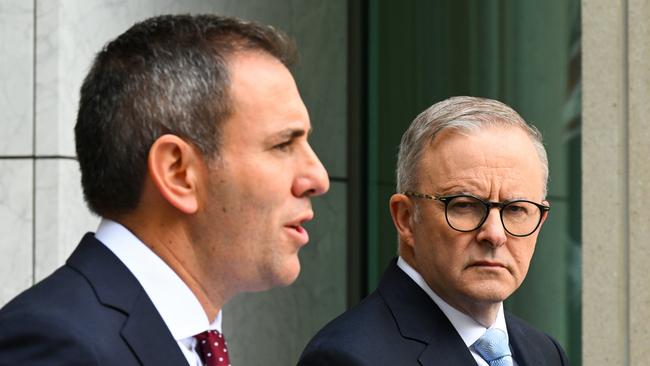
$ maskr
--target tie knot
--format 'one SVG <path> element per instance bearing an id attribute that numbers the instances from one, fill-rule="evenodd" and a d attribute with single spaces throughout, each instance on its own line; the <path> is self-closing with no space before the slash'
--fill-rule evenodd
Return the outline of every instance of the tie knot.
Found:
<path id="1" fill-rule="evenodd" d="M 513 364 L 510 350 L 505 332 L 499 329 L 491 328 L 486 331 L 484 335 L 479 338 L 473 345 L 476 352 L 491 366 L 509 366 Z"/>
<path id="2" fill-rule="evenodd" d="M 225 338 L 221 333 L 215 330 L 208 330 L 194 336 L 197 341 L 197 350 L 204 364 L 208 366 L 230 366 L 230 363 Z"/>

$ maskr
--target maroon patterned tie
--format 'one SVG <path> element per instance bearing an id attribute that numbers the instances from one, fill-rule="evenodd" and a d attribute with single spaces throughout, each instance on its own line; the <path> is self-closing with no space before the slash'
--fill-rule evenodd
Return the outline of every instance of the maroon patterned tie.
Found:
<path id="1" fill-rule="evenodd" d="M 209 330 L 193 336 L 197 339 L 197 350 L 205 366 L 231 366 L 230 364 L 225 338 L 222 334 L 215 330 Z"/>

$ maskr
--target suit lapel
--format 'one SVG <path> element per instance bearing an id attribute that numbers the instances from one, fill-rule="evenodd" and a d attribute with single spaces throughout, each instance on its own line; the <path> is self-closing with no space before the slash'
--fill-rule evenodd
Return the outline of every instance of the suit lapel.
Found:
<path id="1" fill-rule="evenodd" d="M 122 336 L 134 352 L 144 365 L 178 365 L 187 364 L 187 361 L 180 351 L 177 343 L 173 338 L 169 330 L 156 310 L 147 295 L 142 290 L 141 295 L 134 304 L 130 314 L 122 330 Z"/>
<path id="2" fill-rule="evenodd" d="M 100 303 L 105 306 L 124 313 L 126 317 L 121 333 L 123 338 L 133 351 L 142 364 L 187 364 L 186 360 L 158 312 L 138 281 L 120 260 L 105 246 L 95 238 L 93 234 L 87 233 L 79 245 L 67 261 L 67 265 L 75 269 L 85 277 L 94 289 Z"/>
<path id="3" fill-rule="evenodd" d="M 519 366 L 543 366 L 543 362 L 544 358 L 541 350 L 538 345 L 531 341 L 517 319 L 506 313 L 506 323 L 513 357 Z"/>
<path id="4" fill-rule="evenodd" d="M 475 361 L 462 339 L 448 319 L 428 295 L 399 268 L 394 260 L 386 271 L 379 285 L 379 292 L 392 313 L 403 337 L 424 344 L 424 349 L 417 359 L 422 366 L 432 365 L 468 365 L 475 364 Z"/>
<path id="5" fill-rule="evenodd" d="M 447 336 L 438 340 L 432 340 L 418 358 L 419 363 L 424 366 L 435 365 L 475 365 L 476 362 L 461 338 L 460 340 Z"/>

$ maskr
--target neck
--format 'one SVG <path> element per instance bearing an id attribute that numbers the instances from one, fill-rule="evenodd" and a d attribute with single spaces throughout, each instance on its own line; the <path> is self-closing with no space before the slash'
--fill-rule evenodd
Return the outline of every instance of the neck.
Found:
<path id="1" fill-rule="evenodd" d="M 502 303 L 498 303 L 494 304 L 490 304 L 482 306 L 477 306 L 471 310 L 468 306 L 463 309 L 457 309 L 466 314 L 472 318 L 480 324 L 486 328 L 488 328 L 493 325 L 496 321 L 497 316 Z"/>
<path id="2" fill-rule="evenodd" d="M 193 244 L 179 220 L 157 220 L 150 214 L 145 218 L 139 218 L 135 216 L 123 217 L 116 219 L 134 234 L 172 269 L 190 289 L 201 305 L 210 323 L 216 319 L 217 314 L 232 295 L 229 295 L 227 289 L 219 286 L 225 284 L 224 280 L 208 280 L 201 270 L 198 259 L 200 253 L 197 253 Z"/>
<path id="3" fill-rule="evenodd" d="M 455 294 L 438 287 L 426 278 L 418 267 L 417 263 L 414 259 L 413 254 L 407 251 L 400 250 L 400 255 L 404 261 L 410 265 L 414 270 L 420 274 L 429 287 L 439 298 L 458 311 L 467 315 L 483 326 L 488 328 L 495 323 L 499 311 L 502 305 L 502 301 L 479 301 L 460 294 Z"/>

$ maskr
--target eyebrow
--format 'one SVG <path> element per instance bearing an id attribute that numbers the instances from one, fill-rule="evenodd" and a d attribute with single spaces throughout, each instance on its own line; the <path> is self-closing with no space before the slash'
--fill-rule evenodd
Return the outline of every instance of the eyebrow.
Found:
<path id="1" fill-rule="evenodd" d="M 311 127 L 306 133 L 304 129 L 296 128 L 288 128 L 284 130 L 282 130 L 275 135 L 275 136 L 283 138 L 295 138 L 303 136 L 307 133 L 307 136 L 311 135 L 312 131 Z"/>
<path id="2" fill-rule="evenodd" d="M 451 190 L 446 193 L 440 194 L 440 196 L 445 196 L 461 194 L 466 195 L 470 195 L 490 202 L 490 198 L 479 194 L 473 193 L 466 189 L 459 189 L 457 190 Z M 501 201 L 502 202 L 507 202 L 519 200 L 532 200 L 532 198 L 527 196 L 517 193 Z"/>

